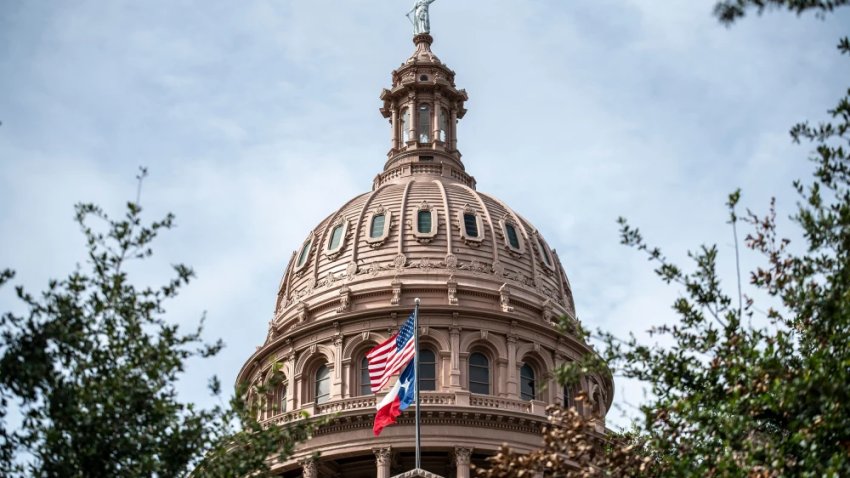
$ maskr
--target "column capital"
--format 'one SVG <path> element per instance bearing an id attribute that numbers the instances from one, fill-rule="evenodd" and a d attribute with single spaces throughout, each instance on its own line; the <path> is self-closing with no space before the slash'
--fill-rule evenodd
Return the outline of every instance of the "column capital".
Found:
<path id="1" fill-rule="evenodd" d="M 317 463 L 316 458 L 311 456 L 298 461 L 301 466 L 303 478 L 318 478 L 318 474 Z"/>
<path id="2" fill-rule="evenodd" d="M 455 447 L 454 450 L 456 465 L 469 465 L 471 460 L 472 448 L 464 447 Z"/>
<path id="3" fill-rule="evenodd" d="M 392 448 L 389 446 L 385 447 L 378 447 L 372 448 L 372 452 L 373 452 L 376 458 L 376 462 L 378 466 L 385 465 L 389 465 L 391 460 L 391 456 Z"/>

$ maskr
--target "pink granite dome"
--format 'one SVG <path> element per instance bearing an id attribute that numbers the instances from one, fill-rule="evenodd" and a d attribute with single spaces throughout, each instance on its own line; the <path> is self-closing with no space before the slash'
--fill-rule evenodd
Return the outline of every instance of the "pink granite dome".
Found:
<path id="1" fill-rule="evenodd" d="M 401 168 L 395 177 L 380 184 L 371 192 L 355 197 L 323 221 L 308 234 L 300 249 L 294 253 L 283 277 L 275 310 L 275 327 L 280 333 L 309 314 L 312 319 L 333 318 L 338 312 L 363 310 L 397 305 L 406 289 L 442 291 L 440 299 L 428 300 L 427 306 L 456 307 L 460 305 L 504 312 L 532 320 L 552 320 L 561 315 L 574 316 L 574 305 L 570 286 L 560 261 L 534 226 L 497 198 L 477 191 L 452 175 L 452 165 L 411 163 Z M 476 220 L 477 236 L 468 236 L 465 221 L 472 217 Z M 418 221 L 421 216 L 430 216 L 430 228 L 424 228 Z M 384 217 L 384 227 L 373 224 L 377 217 Z M 393 283 L 398 290 L 398 297 L 393 296 Z"/>

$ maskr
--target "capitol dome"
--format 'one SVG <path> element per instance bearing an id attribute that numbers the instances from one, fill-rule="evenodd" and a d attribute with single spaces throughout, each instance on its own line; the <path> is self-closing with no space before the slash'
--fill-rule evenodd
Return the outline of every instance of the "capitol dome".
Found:
<path id="1" fill-rule="evenodd" d="M 420 298 L 423 469 L 445 476 L 469 476 L 469 463 L 484 464 L 503 442 L 525 452 L 540 445 L 547 404 L 570 404 L 578 389 L 558 386 L 551 373 L 561 363 L 578 359 L 591 351 L 582 338 L 564 332 L 555 324 L 576 321 L 572 291 L 561 261 L 536 227 L 493 195 L 478 191 L 475 179 L 467 173 L 457 147 L 456 124 L 465 114 L 466 91 L 455 88 L 455 74 L 431 52 L 432 36 L 423 33 L 414 37 L 415 51 L 392 75 L 392 87 L 381 92 L 382 115 L 390 121 L 391 145 L 383 170 L 375 177 L 371 190 L 346 202 L 307 233 L 283 273 L 265 343 L 244 363 L 238 381 L 261 384 L 277 368 L 287 379 L 269 397 L 249 397 L 262 403 L 261 421 L 268 426 L 282 426 L 304 415 L 331 417 L 288 461 L 272 467 L 279 476 L 385 477 L 411 468 L 413 426 L 408 412 L 376 438 L 371 432 L 377 398 L 369 389 L 365 353 L 399 329 Z M 598 418 L 601 430 L 614 393 L 610 375 L 587 375 L 580 384 L 590 399 L 580 405 L 583 412 Z"/>

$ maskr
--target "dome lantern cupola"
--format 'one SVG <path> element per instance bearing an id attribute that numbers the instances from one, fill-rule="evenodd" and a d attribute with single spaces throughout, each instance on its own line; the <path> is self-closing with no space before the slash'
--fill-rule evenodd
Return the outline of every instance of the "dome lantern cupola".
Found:
<path id="1" fill-rule="evenodd" d="M 457 121 L 467 113 L 464 104 L 468 97 L 465 90 L 456 88 L 454 71 L 445 66 L 431 50 L 433 38 L 429 33 L 419 33 L 414 36 L 415 51 L 400 67 L 392 72 L 392 88 L 382 90 L 380 98 L 383 102 L 382 115 L 390 120 L 391 130 L 391 145 L 383 173 L 376 178 L 375 187 L 385 183 L 387 179 L 417 173 L 435 174 L 458 179 L 474 188 L 475 180 L 465 173 L 460 153 L 457 148 Z M 420 162 L 422 167 L 414 168 Z"/>

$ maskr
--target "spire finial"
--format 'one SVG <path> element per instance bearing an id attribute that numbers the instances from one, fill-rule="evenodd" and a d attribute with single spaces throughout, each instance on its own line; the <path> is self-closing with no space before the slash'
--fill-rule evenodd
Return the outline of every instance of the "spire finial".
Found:
<path id="1" fill-rule="evenodd" d="M 430 29 L 429 6 L 437 0 L 415 0 L 413 7 L 407 14 L 407 18 L 410 20 L 414 27 L 414 35 L 425 34 L 430 33 Z"/>

